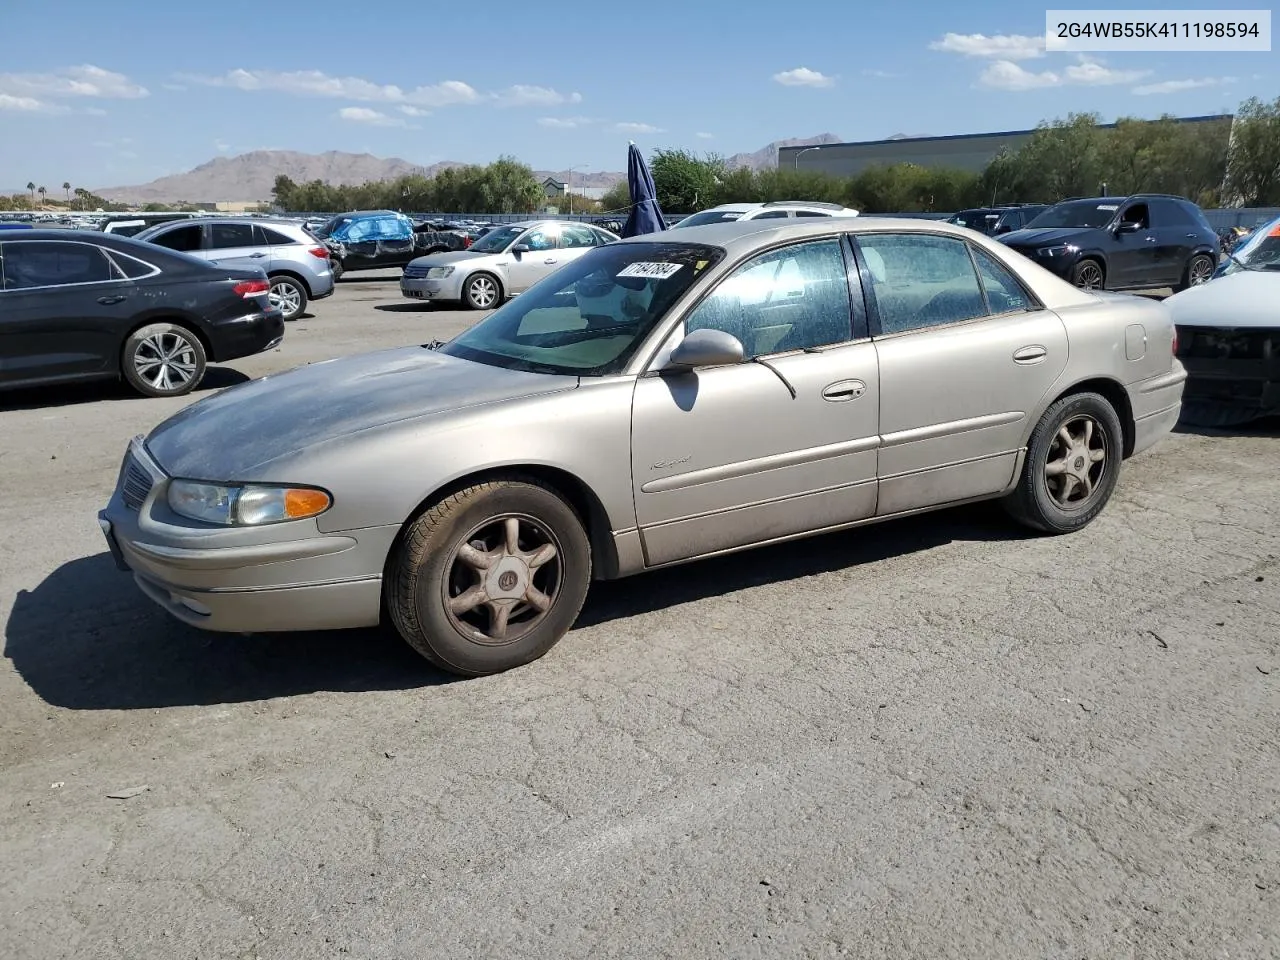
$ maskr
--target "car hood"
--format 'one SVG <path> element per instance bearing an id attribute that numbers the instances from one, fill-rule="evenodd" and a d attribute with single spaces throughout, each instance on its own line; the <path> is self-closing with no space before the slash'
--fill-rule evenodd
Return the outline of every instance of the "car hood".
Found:
<path id="1" fill-rule="evenodd" d="M 170 476 L 225 482 L 257 479 L 254 472 L 268 463 L 290 457 L 307 448 L 399 421 L 418 420 L 471 407 L 577 387 L 579 378 L 507 370 L 441 354 L 424 347 L 404 347 L 316 363 L 233 387 L 189 406 L 154 429 L 145 441 L 149 452 Z"/>
<path id="2" fill-rule="evenodd" d="M 1244 271 L 1212 279 L 1206 283 L 1189 288 L 1166 298 L 1163 302 L 1171 313 L 1175 324 L 1185 326 L 1232 328 L 1280 328 L 1280 311 L 1275 307 L 1280 298 L 1280 271 Z"/>
<path id="3" fill-rule="evenodd" d="M 999 241 L 1012 246 L 1025 247 L 1039 247 L 1078 241 L 1086 235 L 1094 232 L 1094 228 L 1080 227 L 1068 227 L 1064 228 L 1025 228 L 998 236 Z"/>
<path id="4" fill-rule="evenodd" d="M 436 266 L 443 266 L 456 264 L 466 261 L 495 256 L 497 254 L 465 250 L 437 253 L 419 257 L 411 261 L 412 265 L 425 268 Z"/>

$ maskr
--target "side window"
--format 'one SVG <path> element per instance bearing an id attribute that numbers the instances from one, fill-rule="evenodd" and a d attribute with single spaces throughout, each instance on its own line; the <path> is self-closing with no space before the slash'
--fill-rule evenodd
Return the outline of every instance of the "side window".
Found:
<path id="1" fill-rule="evenodd" d="M 299 242 L 276 230 L 255 224 L 254 228 L 255 234 L 255 246 L 270 245 L 291 245 Z"/>
<path id="2" fill-rule="evenodd" d="M 220 223 L 215 223 L 210 225 L 210 248 L 215 250 L 255 246 L 255 239 L 252 224 Z"/>
<path id="3" fill-rule="evenodd" d="M 1159 200 L 1152 202 L 1153 214 L 1153 226 L 1158 227 L 1187 227 L 1198 226 L 1186 206 L 1181 202 L 1173 200 Z"/>
<path id="4" fill-rule="evenodd" d="M 112 251 L 109 256 L 121 274 L 128 279 L 137 279 L 155 274 L 156 270 L 154 266 L 118 251 Z"/>
<path id="5" fill-rule="evenodd" d="M 82 243 L 46 241 L 42 242 L 7 242 L 2 247 L 5 290 L 103 282 L 113 279 L 111 265 L 98 247 Z"/>
<path id="6" fill-rule="evenodd" d="M 1030 301 L 1023 287 L 1009 270 L 984 251 L 974 246 L 973 252 L 982 284 L 986 294 L 991 314 L 995 315 L 1031 309 Z"/>
<path id="7" fill-rule="evenodd" d="M 594 232 L 587 227 L 566 225 L 562 231 L 562 247 L 567 248 L 574 248 L 591 247 L 595 245 Z"/>
<path id="8" fill-rule="evenodd" d="M 686 331 L 717 328 L 741 340 L 747 357 L 752 357 L 844 342 L 853 338 L 848 277 L 839 240 L 831 239 L 800 244 L 765 253 L 745 263 L 723 280 L 686 320 Z"/>
<path id="9" fill-rule="evenodd" d="M 594 239 L 597 246 L 603 246 L 614 242 L 615 238 L 604 232 L 593 230 Z"/>
<path id="10" fill-rule="evenodd" d="M 857 238 L 870 278 L 871 291 L 878 308 L 881 334 L 892 334 L 944 325 L 986 316 L 988 311 L 966 244 L 960 239 L 919 234 L 864 234 Z"/>
<path id="11" fill-rule="evenodd" d="M 790 216 L 789 212 L 782 210 L 771 210 L 759 214 L 752 219 L 786 218 Z"/>
<path id="12" fill-rule="evenodd" d="M 188 252 L 200 250 L 202 242 L 202 227 L 198 225 L 190 225 L 177 228 L 161 234 L 151 239 L 151 243 L 181 252 Z"/>
<path id="13" fill-rule="evenodd" d="M 831 215 L 825 212 L 802 210 L 798 210 L 794 212 L 794 217 L 828 217 Z"/>
<path id="14" fill-rule="evenodd" d="M 343 239 L 348 242 L 361 242 L 375 239 L 375 221 L 371 219 L 359 219 L 351 222 Z"/>
<path id="15" fill-rule="evenodd" d="M 401 240 L 410 238 L 412 234 L 412 224 L 397 217 L 382 217 L 375 220 L 376 228 L 375 238 L 382 240 Z"/>
<path id="16" fill-rule="evenodd" d="M 1147 203 L 1136 203 L 1126 208 L 1122 215 L 1122 221 L 1127 222 L 1133 222 L 1138 224 L 1141 231 L 1152 227 Z"/>
<path id="17" fill-rule="evenodd" d="M 533 251 L 544 251 L 556 249 L 557 243 L 556 236 L 540 229 L 527 231 L 519 240 L 520 244 L 526 245 Z"/>

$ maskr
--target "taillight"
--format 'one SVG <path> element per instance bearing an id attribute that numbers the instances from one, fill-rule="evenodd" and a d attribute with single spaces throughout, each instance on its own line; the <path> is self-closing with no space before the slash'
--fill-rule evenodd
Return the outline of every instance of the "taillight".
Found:
<path id="1" fill-rule="evenodd" d="M 253 281 L 244 281 L 236 284 L 233 288 L 233 292 L 237 295 L 243 298 L 247 298 L 269 294 L 270 287 L 266 280 L 255 280 Z"/>
<path id="2" fill-rule="evenodd" d="M 1176 357 L 1178 349 L 1178 335 L 1176 325 L 1173 329 L 1172 338 L 1172 352 Z"/>
<path id="3" fill-rule="evenodd" d="M 307 251 L 314 257 L 324 260 L 328 260 L 330 256 L 328 249 L 324 247 L 313 247 Z"/>
<path id="4" fill-rule="evenodd" d="M 464 237 L 464 249 L 470 247 L 474 241 L 474 238 L 467 236 L 469 237 Z"/>

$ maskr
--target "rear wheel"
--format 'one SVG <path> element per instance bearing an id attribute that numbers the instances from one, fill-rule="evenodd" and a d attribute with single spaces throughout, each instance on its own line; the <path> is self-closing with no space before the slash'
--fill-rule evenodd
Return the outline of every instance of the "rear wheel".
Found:
<path id="1" fill-rule="evenodd" d="M 436 503 L 411 525 L 387 575 L 387 609 L 398 632 L 417 651 L 439 667 L 462 676 L 478 676 L 503 671 L 539 659 L 570 629 L 584 602 L 591 575 L 591 553 L 585 529 L 576 512 L 555 491 L 533 478 L 514 477 L 475 484 Z"/>
<path id="2" fill-rule="evenodd" d="M 1103 289 L 1105 281 L 1104 271 L 1101 264 L 1096 259 L 1083 259 L 1072 268 L 1070 280 L 1078 288 L 1087 290 L 1098 289 Z"/>
<path id="3" fill-rule="evenodd" d="M 294 321 L 304 312 L 308 301 L 306 289 L 300 281 L 287 275 L 278 275 L 270 277 L 270 287 L 269 298 L 272 306 L 280 310 L 285 321 Z"/>
<path id="4" fill-rule="evenodd" d="M 198 386 L 204 375 L 207 364 L 205 351 L 198 337 L 186 328 L 170 323 L 153 323 L 140 328 L 128 337 L 122 351 L 121 372 L 127 382 L 138 392 L 149 397 L 169 397 L 185 395 Z"/>
<path id="5" fill-rule="evenodd" d="M 1217 265 L 1212 257 L 1206 254 L 1198 254 L 1189 261 L 1182 281 L 1175 290 L 1179 291 L 1202 284 L 1211 279 Z"/>
<path id="6" fill-rule="evenodd" d="M 497 279 L 489 274 L 479 272 L 467 280 L 464 285 L 463 296 L 465 304 L 472 309 L 482 310 L 491 309 L 497 306 L 501 298 L 501 288 Z"/>
<path id="7" fill-rule="evenodd" d="M 1060 399 L 1047 410 L 1032 433 L 1018 487 L 1002 501 L 1006 509 L 1021 524 L 1046 533 L 1060 534 L 1082 529 L 1099 514 L 1111 497 L 1118 479 L 1123 450 L 1123 432 L 1116 411 L 1105 398 L 1095 393 L 1079 393 Z"/>

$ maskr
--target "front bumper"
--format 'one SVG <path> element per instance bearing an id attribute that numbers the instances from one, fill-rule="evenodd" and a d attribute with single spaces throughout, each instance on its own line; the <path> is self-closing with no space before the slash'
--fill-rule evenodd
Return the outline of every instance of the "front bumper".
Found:
<path id="1" fill-rule="evenodd" d="M 402 295 L 412 299 L 425 300 L 462 301 L 462 279 L 456 271 L 452 276 L 442 279 L 431 279 L 415 277 L 402 277 L 400 283 Z"/>
<path id="2" fill-rule="evenodd" d="M 247 314 L 216 323 L 211 327 L 211 343 L 213 355 L 210 359 L 216 362 L 225 362 L 260 353 L 273 348 L 282 342 L 285 328 L 283 315 L 278 309 Z"/>
<path id="3" fill-rule="evenodd" d="M 97 518 L 118 567 L 131 573 L 142 592 L 179 620 L 206 630 L 249 633 L 370 627 L 380 622 L 381 572 L 399 527 L 386 526 L 332 534 L 321 533 L 314 521 L 299 521 L 253 528 L 223 528 L 189 521 L 173 513 L 167 506 L 168 477 L 148 454 L 141 437 L 131 442 L 114 494 Z"/>
<path id="4" fill-rule="evenodd" d="M 1280 413 L 1280 328 L 1247 328 L 1179 326 L 1179 357 L 1189 374 L 1184 400 L 1192 411 L 1185 421 L 1202 426 L 1223 426 Z"/>

